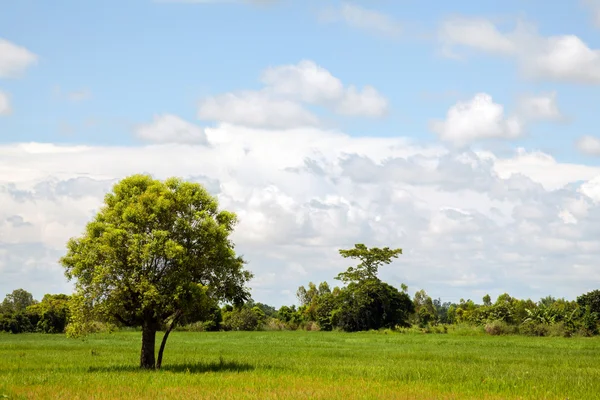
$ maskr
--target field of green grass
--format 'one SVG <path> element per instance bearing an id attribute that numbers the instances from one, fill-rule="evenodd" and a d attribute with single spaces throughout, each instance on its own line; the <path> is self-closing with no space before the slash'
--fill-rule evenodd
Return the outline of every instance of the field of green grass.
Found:
<path id="1" fill-rule="evenodd" d="M 139 332 L 124 332 L 91 336 L 84 340 L 68 339 L 61 335 L 26 334 L 18 335 L 0 334 L 0 398 L 63 399 L 112 399 L 117 398 L 182 399 L 450 399 L 597 399 L 600 395 L 600 338 L 547 338 L 438 335 L 283 331 L 279 332 L 228 332 L 210 333 L 174 332 L 168 340 L 162 371 L 140 371 L 137 367 L 141 338 Z"/>

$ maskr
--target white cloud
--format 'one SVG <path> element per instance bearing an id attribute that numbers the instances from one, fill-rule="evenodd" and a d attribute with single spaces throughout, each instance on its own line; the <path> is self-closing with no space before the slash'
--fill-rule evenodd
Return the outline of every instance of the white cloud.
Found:
<path id="1" fill-rule="evenodd" d="M 2 91 L 0 91 L 0 116 L 7 115 L 11 113 L 11 108 L 9 95 L 6 93 Z"/>
<path id="2" fill-rule="evenodd" d="M 495 138 L 504 139 L 513 139 L 521 135 L 522 131 L 522 123 L 518 118 L 505 116 L 503 105 L 495 103 L 490 95 L 483 93 L 478 93 L 471 100 L 464 102 L 459 102 L 449 109 L 445 120 L 441 121 L 437 120 L 431 122 L 431 129 L 438 135 L 441 140 L 448 142 L 460 147 L 465 145 L 475 140 Z"/>
<path id="3" fill-rule="evenodd" d="M 540 297 L 549 293 L 572 298 L 593 288 L 600 275 L 593 267 L 600 253 L 600 168 L 560 163 L 544 153 L 520 151 L 510 158 L 500 158 L 490 153 L 417 146 L 402 138 L 355 137 L 314 128 L 290 129 L 286 133 L 221 124 L 204 130 L 211 146 L 163 145 L 124 147 L 62 146 L 35 143 L 0 145 L 0 268 L 0 295 L 21 286 L 40 296 L 47 291 L 69 291 L 57 261 L 68 238 L 79 233 L 100 205 L 104 194 L 116 180 L 133 173 L 148 172 L 160 178 L 179 176 L 204 183 L 220 200 L 222 207 L 239 213 L 240 221 L 234 240 L 258 278 L 252 283 L 255 299 L 277 305 L 294 302 L 293 294 L 299 285 L 312 281 L 329 280 L 349 265 L 336 251 L 362 241 L 371 246 L 399 246 L 405 249 L 397 264 L 381 269 L 382 278 L 397 286 L 406 281 L 411 291 L 423 288 L 447 301 L 477 296 L 484 290 L 493 296 L 507 291 L 516 296 Z"/>
<path id="4" fill-rule="evenodd" d="M 373 87 L 367 86 L 360 90 L 353 86 L 344 87 L 343 83 L 324 68 L 311 61 L 304 60 L 295 65 L 287 65 L 268 68 L 263 72 L 262 81 L 266 86 L 267 91 L 311 104 L 319 104 L 332 109 L 341 114 L 371 117 L 379 117 L 386 113 L 388 105 L 387 100 Z"/>
<path id="5" fill-rule="evenodd" d="M 512 31 L 501 32 L 491 21 L 481 18 L 455 17 L 448 19 L 441 24 L 438 34 L 443 53 L 452 57 L 460 57 L 460 53 L 456 53 L 456 48 L 469 49 L 515 58 L 523 73 L 531 79 L 542 79 L 583 84 L 600 84 L 600 50 L 592 49 L 576 35 L 557 35 L 545 37 L 540 35 L 533 26 L 520 22 L 516 26 Z"/>
<path id="6" fill-rule="evenodd" d="M 438 34 L 440 40 L 449 52 L 452 46 L 459 45 L 485 52 L 504 54 L 511 54 L 516 52 L 516 44 L 508 37 L 499 31 L 493 23 L 485 19 L 481 18 L 454 17 L 446 20 L 441 24 Z"/>
<path id="7" fill-rule="evenodd" d="M 585 154 L 597 156 L 600 156 L 600 138 L 588 135 L 586 135 L 579 138 L 576 142 L 576 146 L 578 150 Z"/>
<path id="8" fill-rule="evenodd" d="M 521 116 L 526 120 L 560 120 L 563 116 L 559 109 L 558 105 L 556 92 L 552 92 L 548 93 L 544 93 L 536 95 L 525 95 L 520 98 L 518 104 L 518 108 Z"/>
<path id="9" fill-rule="evenodd" d="M 291 100 L 271 97 L 267 92 L 249 92 L 228 93 L 204 99 L 199 105 L 198 118 L 205 120 L 211 120 L 236 124 L 252 127 L 260 127 L 282 129 L 301 126 L 310 126 L 318 124 L 318 119 L 301 105 Z"/>
<path id="10" fill-rule="evenodd" d="M 19 76 L 23 71 L 37 61 L 37 56 L 25 48 L 14 44 L 4 39 L 0 38 L 0 78 L 10 78 Z"/>
<path id="11" fill-rule="evenodd" d="M 191 144 L 196 144 L 207 145 L 207 140 L 206 135 L 203 129 L 198 126 L 185 121 L 178 117 L 170 114 L 155 116 L 153 123 L 138 126 L 135 130 L 135 136 L 144 141 L 154 143 L 168 143 Z"/>
<path id="12" fill-rule="evenodd" d="M 224 122 L 246 126 L 282 129 L 319 125 L 319 120 L 313 113 L 306 109 L 304 105 L 321 106 L 340 115 L 370 117 L 380 117 L 386 114 L 388 107 L 387 99 L 374 88 L 369 86 L 359 89 L 352 85 L 346 86 L 326 69 L 311 61 L 303 60 L 297 64 L 269 67 L 263 71 L 261 78 L 264 87 L 257 91 L 246 91 L 227 93 L 207 98 L 200 102 L 198 115 L 200 119 Z"/>
<path id="13" fill-rule="evenodd" d="M 371 33 L 391 37 L 398 37 L 402 31 L 402 24 L 386 14 L 384 14 L 373 10 L 367 9 L 351 3 L 343 2 L 339 8 L 328 8 L 323 10 L 319 16 L 321 21 L 326 22 L 331 22 L 342 21 L 351 27 L 364 30 Z"/>

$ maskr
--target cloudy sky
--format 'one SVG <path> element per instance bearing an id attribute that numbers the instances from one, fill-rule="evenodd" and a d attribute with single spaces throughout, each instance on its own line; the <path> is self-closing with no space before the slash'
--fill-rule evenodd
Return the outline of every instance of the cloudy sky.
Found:
<path id="1" fill-rule="evenodd" d="M 177 176 L 203 183 L 227 209 L 237 212 L 241 220 L 234 239 L 256 277 L 251 284 L 255 300 L 277 305 L 294 303 L 298 285 L 329 280 L 351 264 L 336 253 L 357 243 L 404 248 L 404 254 L 393 264 L 381 269 L 381 278 L 397 286 L 406 282 L 411 293 L 422 288 L 445 302 L 505 293 L 537 300 L 546 295 L 571 298 L 600 286 L 600 1 L 492 1 L 386 0 L 344 2 L 321 0 L 195 0 L 61 1 L 22 0 L 0 3 L 0 296 L 22 286 L 39 298 L 45 293 L 71 292 L 58 261 L 68 238 L 80 234 L 114 183 L 129 174 L 144 172 L 159 178 Z"/>

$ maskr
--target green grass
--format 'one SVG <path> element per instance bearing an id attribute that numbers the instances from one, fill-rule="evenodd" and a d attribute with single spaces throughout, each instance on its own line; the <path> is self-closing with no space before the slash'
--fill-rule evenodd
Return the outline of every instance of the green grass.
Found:
<path id="1" fill-rule="evenodd" d="M 65 399 L 110 399 L 114 398 L 189 399 L 193 398 L 222 399 L 523 399 L 597 399 L 600 392 L 600 338 L 547 338 L 438 335 L 312 332 L 285 332 L 238 332 L 208 333 L 174 332 L 169 339 L 165 354 L 164 369 L 160 371 L 141 371 L 137 369 L 141 339 L 139 332 L 124 332 L 91 336 L 84 341 L 68 339 L 61 335 L 24 334 L 20 335 L 0 334 L 0 398 Z"/>

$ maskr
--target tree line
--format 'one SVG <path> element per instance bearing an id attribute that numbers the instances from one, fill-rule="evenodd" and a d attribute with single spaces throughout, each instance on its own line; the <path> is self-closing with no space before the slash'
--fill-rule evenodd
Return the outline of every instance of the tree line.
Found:
<path id="1" fill-rule="evenodd" d="M 567 336 L 576 334 L 597 335 L 600 311 L 600 290 L 585 294 L 572 301 L 548 297 L 537 302 L 516 299 L 504 293 L 493 304 L 487 295 L 481 305 L 469 300 L 453 304 L 434 300 L 421 290 L 411 298 L 405 285 L 399 289 L 378 278 L 378 269 L 402 255 L 402 249 L 368 247 L 362 243 L 338 253 L 358 263 L 335 277 L 342 285 L 331 289 L 326 282 L 299 287 L 297 294 L 300 305 L 284 306 L 279 309 L 252 301 L 247 284 L 253 276 L 245 267 L 246 261 L 237 254 L 230 236 L 237 222 L 236 214 L 219 209 L 217 200 L 200 185 L 175 178 L 159 181 L 148 175 L 133 175 L 117 183 L 105 197 L 103 207 L 86 226 L 82 235 L 68 241 L 66 254 L 60 259 L 67 278 L 76 282 L 73 295 L 46 295 L 39 303 L 26 291 L 19 289 L 8 295 L 0 307 L 0 331 L 64 333 L 71 337 L 128 327 L 142 329 L 140 367 L 148 369 L 160 368 L 169 334 L 176 329 L 207 330 L 307 329 L 357 331 L 386 328 L 395 330 L 418 329 L 425 332 L 445 332 L 450 327 L 462 324 L 481 328 L 492 334 L 521 333 L 536 335 L 560 334 Z M 157 354 L 155 344 L 157 331 L 164 331 Z"/>

